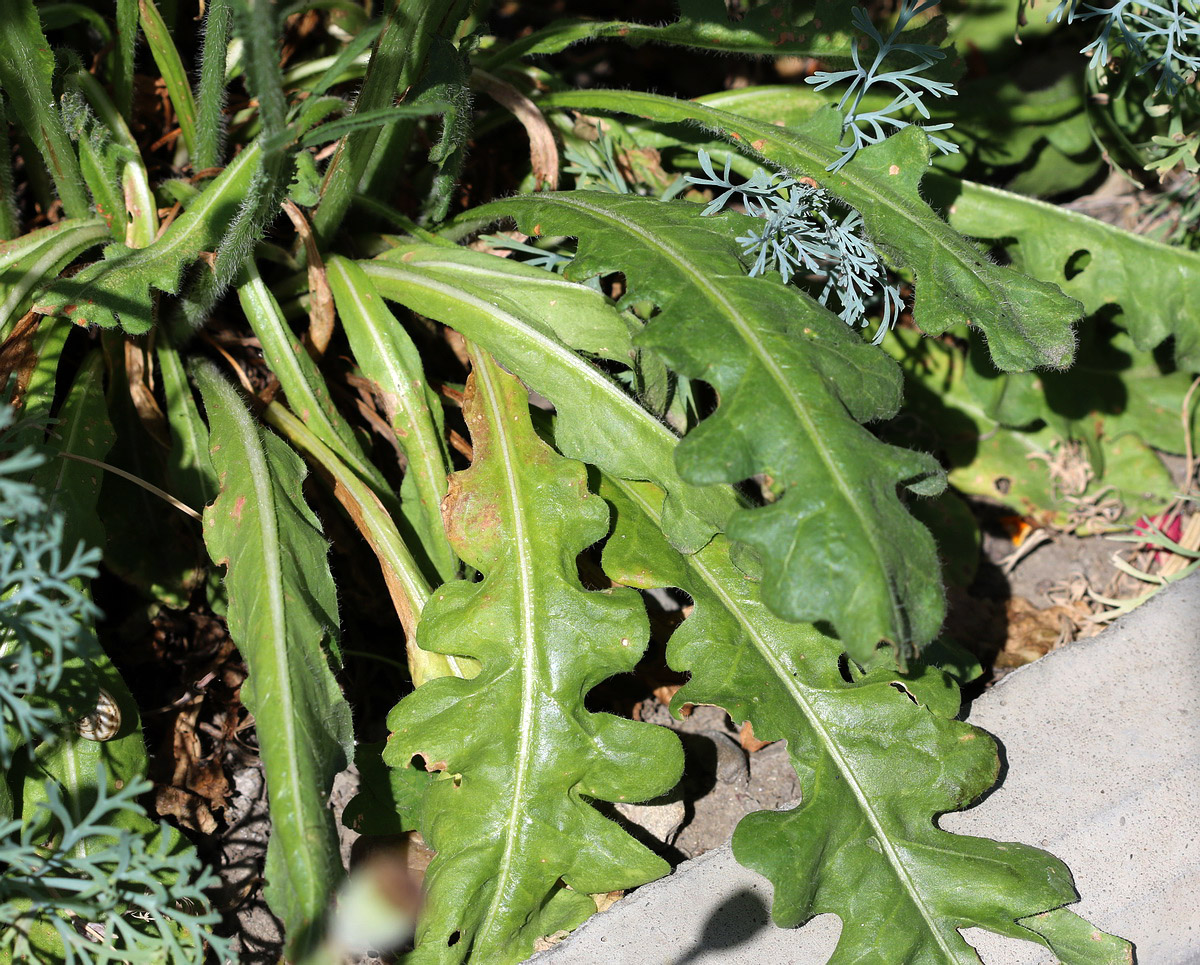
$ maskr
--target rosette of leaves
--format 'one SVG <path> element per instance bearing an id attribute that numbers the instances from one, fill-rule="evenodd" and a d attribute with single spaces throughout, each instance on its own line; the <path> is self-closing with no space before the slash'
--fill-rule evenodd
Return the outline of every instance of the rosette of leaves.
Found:
<path id="1" fill-rule="evenodd" d="M 682 771 L 682 749 L 671 732 L 584 708 L 584 698 L 602 679 L 634 668 L 650 632 L 644 607 L 633 591 L 584 591 L 578 578 L 576 555 L 607 532 L 608 507 L 589 492 L 584 465 L 561 457 L 533 433 L 525 388 L 476 349 L 464 406 L 474 451 L 471 469 L 452 475 L 444 509 L 449 542 L 465 562 L 482 572 L 482 580 L 449 582 L 438 589 L 424 611 L 417 641 L 426 650 L 475 657 L 482 667 L 472 679 L 444 677 L 422 684 L 392 710 L 384 759 L 391 767 L 407 767 L 418 756 L 436 776 L 423 795 L 417 824 L 436 854 L 426 877 L 428 896 L 411 961 L 516 963 L 528 956 L 537 937 L 573 928 L 596 910 L 591 894 L 626 889 L 665 874 L 669 866 L 592 807 L 591 800 L 637 802 L 669 790 Z"/>

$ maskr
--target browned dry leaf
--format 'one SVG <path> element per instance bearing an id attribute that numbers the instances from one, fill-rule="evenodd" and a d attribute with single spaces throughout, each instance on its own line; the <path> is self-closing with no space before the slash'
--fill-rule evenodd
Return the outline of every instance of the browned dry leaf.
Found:
<path id="1" fill-rule="evenodd" d="M 749 753 L 753 753 L 769 745 L 774 741 L 765 741 L 757 739 L 754 734 L 751 722 L 748 719 L 743 725 L 740 731 L 739 738 L 742 748 Z"/>
<path id="2" fill-rule="evenodd" d="M 1007 638 L 1003 651 L 996 656 L 995 665 L 1001 668 L 1015 668 L 1025 665 L 1074 640 L 1095 632 L 1088 618 L 1091 614 L 1090 608 L 1082 600 L 1038 609 L 1024 597 L 1014 597 L 1006 602 Z"/>

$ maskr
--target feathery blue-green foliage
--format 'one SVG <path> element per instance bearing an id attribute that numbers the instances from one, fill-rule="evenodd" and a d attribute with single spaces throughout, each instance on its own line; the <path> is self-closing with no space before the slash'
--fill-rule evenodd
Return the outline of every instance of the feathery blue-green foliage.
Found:
<path id="1" fill-rule="evenodd" d="M 93 548 L 63 546 L 64 519 L 61 513 L 51 509 L 40 491 L 26 479 L 30 473 L 45 462 L 46 456 L 32 447 L 16 445 L 11 408 L 0 408 L 0 561 L 0 770 L 9 768 L 18 749 L 50 734 L 60 718 L 60 709 L 46 700 L 60 684 L 67 661 L 87 654 L 94 646 L 90 625 L 99 612 L 82 588 L 83 582 L 96 576 L 100 553 Z"/>
<path id="2" fill-rule="evenodd" d="M 957 94 L 952 84 L 922 74 L 945 58 L 945 52 L 929 44 L 900 40 L 901 35 L 915 16 L 937 5 L 937 0 L 903 0 L 895 25 L 885 40 L 862 6 L 852 10 L 854 25 L 869 36 L 876 46 L 876 53 L 869 67 L 863 65 L 857 44 L 849 46 L 854 69 L 816 72 L 805 80 L 819 91 L 845 81 L 850 82 L 837 107 L 844 112 L 844 132 L 852 137 L 851 144 L 839 146 L 840 157 L 827 168 L 836 172 L 862 148 L 881 141 L 891 134 L 912 124 L 899 115 L 911 108 L 926 120 L 931 116 L 923 98 L 928 94 L 938 98 Z M 935 133 L 951 129 L 951 122 L 932 125 L 922 125 L 934 146 L 943 153 L 955 153 L 959 150 L 955 143 Z M 860 110 L 864 98 L 878 85 L 896 89 L 891 101 L 882 108 Z M 908 53 L 915 62 L 901 68 L 885 69 L 885 62 L 898 52 Z"/>
<path id="3" fill-rule="evenodd" d="M 1200 23 L 1197 0 L 1167 0 L 1163 2 L 1144 2 L 1140 0 L 1119 0 L 1105 7 L 1078 0 L 1062 0 L 1047 19 L 1061 21 L 1065 13 L 1067 22 L 1097 20 L 1099 31 L 1095 39 L 1080 51 L 1091 56 L 1090 65 L 1093 69 L 1103 67 L 1122 51 L 1137 61 L 1136 77 L 1156 70 L 1155 93 L 1161 88 L 1171 97 L 1191 83 L 1200 67 Z"/>
<path id="4" fill-rule="evenodd" d="M 103 773 L 97 774 L 97 798 L 88 811 L 78 817 L 53 780 L 46 785 L 46 800 L 37 805 L 62 833 L 54 848 L 42 847 L 45 821 L 13 819 L 0 824 L 0 955 L 8 954 L 7 961 L 46 963 L 203 963 L 206 943 L 221 962 L 229 957 L 228 941 L 214 936 L 210 928 L 220 920 L 203 891 L 216 884 L 216 875 L 202 865 L 194 850 L 172 848 L 173 835 L 164 822 L 154 839 L 129 827 L 129 818 L 145 823 L 145 811 L 136 799 L 153 788 L 149 781 L 137 780 L 110 794 Z"/>
<path id="5" fill-rule="evenodd" d="M 776 269 L 785 281 L 808 274 L 826 281 L 817 298 L 821 305 L 835 309 L 846 324 L 867 326 L 867 305 L 877 294 L 882 299 L 883 317 L 873 342 L 878 343 L 895 323 L 904 307 L 898 286 L 889 283 L 881 255 L 863 235 L 862 217 L 851 208 L 837 218 L 833 212 L 847 207 L 816 184 L 795 179 L 779 173 L 756 169 L 749 180 L 734 185 L 728 159 L 722 174 L 715 172 L 709 155 L 702 148 L 697 155 L 705 177 L 687 176 L 688 182 L 722 191 L 704 208 L 704 215 L 716 214 L 733 202 L 764 224 L 737 238 L 747 259 L 753 261 L 749 273 L 753 277 Z"/>
<path id="6" fill-rule="evenodd" d="M 191 847 L 179 848 L 177 835 L 164 825 L 153 839 L 145 833 L 154 827 L 136 798 L 152 789 L 150 782 L 136 779 L 110 795 L 108 778 L 101 767 L 95 778 L 96 799 L 81 813 L 82 802 L 67 797 L 54 779 L 45 781 L 44 797 L 32 812 L 0 822 L 0 960 L 16 962 L 146 962 L 203 963 L 207 944 L 223 952 L 226 944 L 210 932 L 220 919 L 203 892 L 217 881 Z M 87 590 L 100 558 L 98 549 L 64 545 L 64 516 L 27 477 L 46 461 L 46 454 L 16 440 L 29 422 L 14 424 L 11 407 L 0 407 L 0 649 L 0 770 L 8 772 L 19 752 L 45 748 L 65 738 L 63 710 L 55 698 L 69 666 L 84 664 L 97 653 L 91 624 L 100 615 Z"/>

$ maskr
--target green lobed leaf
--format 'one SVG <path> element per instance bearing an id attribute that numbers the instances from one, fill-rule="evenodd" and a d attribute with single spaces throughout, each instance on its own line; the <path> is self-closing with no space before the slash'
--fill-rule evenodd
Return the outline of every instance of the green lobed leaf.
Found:
<path id="1" fill-rule="evenodd" d="M 576 555 L 607 532 L 608 508 L 588 492 L 585 466 L 559 456 L 532 431 L 525 388 L 477 351 L 463 407 L 475 451 L 471 469 L 452 476 L 445 512 L 451 543 L 466 562 L 484 574 L 482 582 L 458 581 L 437 589 L 420 623 L 418 642 L 427 650 L 474 655 L 483 666 L 473 680 L 443 677 L 420 686 L 391 712 L 385 762 L 406 768 L 417 754 L 442 775 L 426 790 L 419 826 L 436 855 L 426 874 L 427 900 L 411 961 L 516 963 L 528 956 L 536 938 L 577 925 L 596 908 L 589 894 L 629 888 L 667 873 L 669 866 L 592 807 L 590 801 L 644 801 L 669 789 L 683 769 L 679 740 L 666 730 L 585 709 L 587 692 L 613 674 L 631 670 L 644 650 L 650 631 L 644 608 L 632 590 L 586 592 L 579 583 Z"/>
<path id="2" fill-rule="evenodd" d="M 30 308 L 33 293 L 52 280 L 82 252 L 105 241 L 110 234 L 103 219 L 89 217 L 84 219 L 68 219 L 27 233 L 16 239 L 0 244 L 0 333 L 7 337 L 16 321 Z"/>
<path id="3" fill-rule="evenodd" d="M 247 664 L 248 676 L 240 696 L 254 717 L 267 783 L 272 829 L 266 862 L 266 900 L 287 929 L 289 956 L 310 948 L 330 894 L 343 873 L 335 824 L 327 803 L 334 776 L 353 755 L 351 712 L 329 667 L 328 652 L 338 630 L 336 592 L 326 557 L 327 547 L 319 523 L 302 497 L 303 462 L 281 439 L 257 426 L 235 391 L 209 363 L 193 369 L 209 417 L 212 458 L 222 492 L 204 512 L 206 542 L 214 563 L 225 565 L 229 631 Z"/>
<path id="4" fill-rule="evenodd" d="M 572 348 L 630 364 L 632 350 L 628 329 L 621 317 L 600 293 L 548 272 L 482 253 L 430 245 L 401 246 L 377 260 L 359 263 L 382 295 L 425 316 L 447 324 L 495 355 L 496 359 L 556 406 L 559 417 L 558 444 L 564 454 L 599 466 L 623 478 L 650 479 L 669 492 L 665 524 L 673 543 L 688 552 L 700 547 L 719 529 L 738 504 L 730 491 L 719 487 L 692 487 L 679 477 L 669 451 L 677 437 L 628 395 L 623 388 Z"/>
<path id="5" fill-rule="evenodd" d="M 105 258 L 68 279 L 61 278 L 50 286 L 39 302 L 38 311 L 66 315 L 80 325 L 95 324 L 110 328 L 119 325 L 129 334 L 141 334 L 154 324 L 154 298 L 151 288 L 171 294 L 178 293 L 184 268 L 221 246 L 227 235 L 238 223 L 237 215 L 248 197 L 260 171 L 263 151 L 259 140 L 247 147 L 215 178 L 157 240 L 143 248 L 133 249 L 115 243 L 105 248 Z"/>
<path id="6" fill-rule="evenodd" d="M 578 251 L 566 273 L 576 279 L 622 271 L 631 297 L 653 300 L 659 310 L 636 340 L 684 375 L 709 381 L 722 399 L 718 409 L 680 442 L 674 457 L 681 476 L 691 484 L 735 483 L 764 472 L 782 495 L 766 507 L 735 512 L 725 526 L 729 536 L 753 546 L 764 559 L 764 599 L 785 620 L 830 620 L 854 657 L 864 660 L 884 638 L 903 648 L 930 642 L 942 623 L 943 605 L 935 547 L 928 533 L 905 509 L 897 491 L 905 486 L 929 493 L 941 489 L 941 469 L 931 457 L 883 444 L 858 423 L 895 415 L 900 403 L 900 372 L 886 356 L 811 298 L 773 278 L 749 278 L 742 269 L 733 229 L 721 219 L 704 217 L 698 205 L 587 191 L 520 196 L 475 209 L 473 217 L 513 216 L 524 232 L 578 236 Z"/>
<path id="7" fill-rule="evenodd" d="M 1158 427 L 1153 425 L 1151 387 L 1177 390 L 1181 398 L 1191 380 L 1158 376 L 1156 370 L 1127 397 L 1121 379 L 1104 370 L 1044 374 L 1037 390 L 1040 418 L 1027 428 L 1010 428 L 992 417 L 973 391 L 967 377 L 972 365 L 960 350 L 899 330 L 887 348 L 899 359 L 906 376 L 908 403 L 904 418 L 888 429 L 889 436 L 910 445 L 935 447 L 945 459 L 950 483 L 962 492 L 994 500 L 1047 524 L 1085 534 L 1111 530 L 1142 515 L 1158 514 L 1173 498 L 1177 487 L 1166 467 L 1147 443 L 1182 435 L 1177 413 L 1161 410 Z M 1046 402 L 1052 397 L 1051 384 L 1054 397 L 1069 394 L 1071 403 L 1080 405 L 1073 418 L 1054 416 Z M 1147 416 L 1144 420 L 1106 411 L 1123 397 Z M 1087 328 L 1080 364 L 1085 366 L 1090 356 Z M 1056 481 L 1051 464 L 1070 470 Z M 1139 436 L 1143 421 L 1151 422 L 1147 440 Z M 1093 395 L 1096 382 L 1108 387 Z M 1092 511 L 1106 506 L 1108 514 Z M 1098 395 L 1102 402 L 1092 409 Z"/>
<path id="8" fill-rule="evenodd" d="M 937 203 L 944 203 L 950 224 L 968 236 L 998 241 L 1019 269 L 1056 286 L 1081 301 L 1089 314 L 1111 305 L 1120 307 L 1119 323 L 1130 332 L 1137 348 L 1149 351 L 1173 335 L 1176 364 L 1190 371 L 1200 370 L 1200 327 L 1194 324 L 1190 294 L 1200 289 L 1200 252 L 1169 246 L 1068 209 L 987 186 L 935 177 L 929 187 Z"/>
<path id="9" fill-rule="evenodd" d="M 662 122 L 695 121 L 736 143 L 740 149 L 777 166 L 794 177 L 811 177 L 860 213 L 872 241 L 884 252 L 892 268 L 912 270 L 916 277 L 914 319 L 925 333 L 937 335 L 956 325 L 977 325 L 985 332 L 995 365 L 1004 370 L 1024 370 L 1036 367 L 1064 367 L 1072 361 L 1074 342 L 1071 326 L 1082 314 L 1079 304 L 1054 285 L 992 263 L 976 247 L 938 217 L 921 196 L 920 186 L 929 166 L 928 138 L 914 125 L 863 151 L 834 175 L 825 170 L 838 157 L 836 146 L 841 136 L 841 116 L 831 108 L 819 111 L 799 128 L 785 128 L 700 104 L 636 91 L 573 91 L 546 96 L 541 102 L 584 110 L 627 113 Z"/>
<path id="10" fill-rule="evenodd" d="M 920 962 L 977 963 L 979 959 L 957 930 L 975 925 L 1013 937 L 1042 940 L 1018 920 L 1063 906 L 1076 898 L 1069 871 L 1056 857 L 1025 845 L 952 834 L 936 827 L 936 815 L 964 808 L 994 783 L 1001 767 L 995 742 L 983 732 L 953 718 L 960 702 L 953 678 L 929 666 L 908 677 L 885 667 L 865 673 L 851 663 L 843 674 L 840 645 L 810 625 L 782 622 L 764 606 L 757 589 L 729 560 L 730 542 L 721 537 L 687 558 L 672 550 L 659 533 L 662 496 L 653 486 L 604 479 L 600 492 L 614 507 L 617 519 L 602 560 L 606 573 L 617 582 L 641 588 L 676 586 L 691 595 L 695 608 L 671 638 L 666 659 L 672 668 L 691 675 L 671 704 L 708 703 L 724 707 L 737 724 L 749 719 L 759 740 L 785 739 L 802 789 L 802 804 L 787 811 L 757 812 L 741 819 L 732 839 L 738 861 L 770 878 L 775 889 L 773 919 L 788 928 L 830 911 L 842 919 L 841 937 L 830 964 Z M 1123 962 L 1111 944 L 1084 961 Z M 1068 911 L 1058 911 L 1059 921 L 1078 918 Z"/>

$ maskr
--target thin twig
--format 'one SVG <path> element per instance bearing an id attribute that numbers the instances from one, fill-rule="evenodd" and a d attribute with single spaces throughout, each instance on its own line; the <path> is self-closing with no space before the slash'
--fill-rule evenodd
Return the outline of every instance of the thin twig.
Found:
<path id="1" fill-rule="evenodd" d="M 160 488 L 124 470 L 110 464 L 85 456 L 65 451 L 61 451 L 57 454 L 63 458 L 75 460 L 105 470 L 123 478 L 167 502 L 175 508 L 196 519 L 202 521 L 201 514 Z"/>

